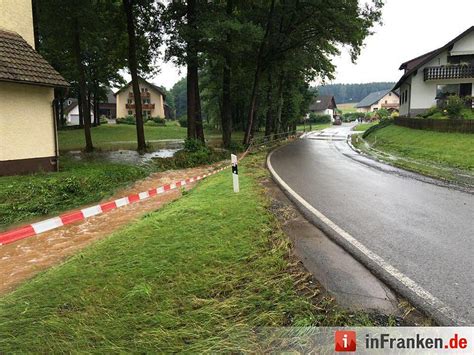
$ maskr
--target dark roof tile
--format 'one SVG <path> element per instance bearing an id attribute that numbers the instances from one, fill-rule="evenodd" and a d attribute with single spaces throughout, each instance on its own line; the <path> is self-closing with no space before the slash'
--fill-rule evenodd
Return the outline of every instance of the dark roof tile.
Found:
<path id="1" fill-rule="evenodd" d="M 42 85 L 56 87 L 65 87 L 69 86 L 68 82 L 37 52 L 17 33 L 0 29 L 0 81 L 4 81 L 25 83 Z"/>

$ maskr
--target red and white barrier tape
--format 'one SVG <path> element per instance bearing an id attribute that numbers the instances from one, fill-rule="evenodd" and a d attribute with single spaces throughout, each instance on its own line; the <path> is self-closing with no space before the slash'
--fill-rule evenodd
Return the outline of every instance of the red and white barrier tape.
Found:
<path id="1" fill-rule="evenodd" d="M 227 166 L 206 174 L 171 183 L 160 187 L 151 189 L 147 191 L 129 195 L 125 197 L 97 205 L 66 213 L 58 216 L 0 233 L 0 245 L 8 244 L 22 239 L 40 234 L 60 227 L 66 225 L 87 219 L 87 218 L 113 210 L 163 193 L 205 178 L 209 176 L 225 170 Z"/>

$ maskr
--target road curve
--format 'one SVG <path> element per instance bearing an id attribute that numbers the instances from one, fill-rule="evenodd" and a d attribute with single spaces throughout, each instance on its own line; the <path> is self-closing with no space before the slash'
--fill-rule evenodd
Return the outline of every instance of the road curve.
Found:
<path id="1" fill-rule="evenodd" d="M 319 224 L 358 258 L 400 292 L 443 324 L 474 325 L 473 297 L 474 293 L 474 195 L 402 176 L 389 167 L 381 170 L 359 162 L 360 158 L 348 146 L 344 138 L 352 127 L 342 126 L 324 130 L 322 134 L 310 134 L 299 140 L 276 150 L 269 157 L 269 165 L 281 183 L 298 195 L 307 205 L 299 206 Z M 391 268 L 395 270 L 392 274 L 386 272 Z"/>

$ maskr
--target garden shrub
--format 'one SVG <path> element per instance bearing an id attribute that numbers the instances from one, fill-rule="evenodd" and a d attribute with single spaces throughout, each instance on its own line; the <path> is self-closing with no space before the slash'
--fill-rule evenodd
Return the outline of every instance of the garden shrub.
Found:
<path id="1" fill-rule="evenodd" d="M 446 100 L 445 109 L 447 114 L 449 118 L 453 119 L 462 118 L 461 115 L 461 111 L 464 109 L 465 105 L 465 100 L 457 95 L 450 95 Z"/>
<path id="2" fill-rule="evenodd" d="M 360 119 L 365 117 L 365 113 L 361 112 L 347 112 L 349 113 L 344 113 L 342 116 L 342 121 L 345 122 L 352 122 L 356 120 L 356 119 Z"/>
<path id="3" fill-rule="evenodd" d="M 108 121 L 105 115 L 101 115 L 99 119 L 99 121 L 101 125 L 106 124 L 108 124 Z"/>
<path id="4" fill-rule="evenodd" d="M 129 115 L 124 117 L 119 117 L 116 119 L 116 123 L 118 124 L 122 124 L 135 125 L 135 117 L 133 115 Z"/>
<path id="5" fill-rule="evenodd" d="M 180 126 L 183 127 L 187 127 L 187 116 L 182 116 L 180 117 L 179 117 L 178 121 Z"/>
<path id="6" fill-rule="evenodd" d="M 331 116 L 329 115 L 322 115 L 316 114 L 313 112 L 312 111 L 309 115 L 309 122 L 312 123 L 330 123 L 331 121 Z"/>
<path id="7" fill-rule="evenodd" d="M 159 116 L 154 116 L 156 117 L 152 117 L 149 119 L 158 125 L 164 126 L 166 123 L 166 119 Z"/>

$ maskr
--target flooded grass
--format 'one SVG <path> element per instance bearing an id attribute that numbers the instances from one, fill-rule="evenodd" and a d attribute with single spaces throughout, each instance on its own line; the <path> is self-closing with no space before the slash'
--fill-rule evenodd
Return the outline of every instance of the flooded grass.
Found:
<path id="1" fill-rule="evenodd" d="M 240 352 L 261 351 L 253 329 L 259 326 L 352 325 L 370 325 L 369 317 L 349 315 L 337 309 L 327 300 L 319 304 L 313 304 L 310 298 L 296 291 L 308 275 L 300 272 L 299 276 L 290 272 L 289 241 L 279 228 L 275 219 L 269 210 L 269 203 L 258 180 L 267 174 L 263 167 L 265 154 L 247 157 L 240 170 L 241 193 L 235 194 L 232 190 L 232 180 L 227 170 L 202 182 L 182 198 L 147 216 L 138 222 L 88 248 L 65 263 L 40 275 L 0 300 L 0 352 L 18 352 L 94 352 L 98 353 L 119 352 Z"/>

